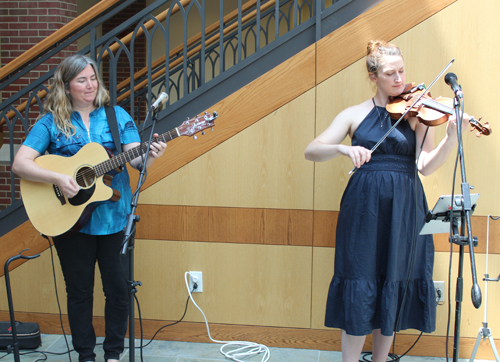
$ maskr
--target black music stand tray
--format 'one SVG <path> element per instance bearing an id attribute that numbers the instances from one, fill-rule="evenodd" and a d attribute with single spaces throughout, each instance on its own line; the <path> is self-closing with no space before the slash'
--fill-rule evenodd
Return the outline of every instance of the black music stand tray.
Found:
<path id="1" fill-rule="evenodd" d="M 451 195 L 444 195 L 440 196 L 433 209 L 428 212 L 425 218 L 425 223 L 420 232 L 420 235 L 444 233 L 450 233 L 450 224 L 449 226 L 450 219 L 451 199 Z M 461 193 L 454 196 L 453 214 L 454 218 L 460 223 L 463 211 L 462 208 L 463 203 Z M 470 194 L 471 201 L 472 205 L 472 213 L 476 206 L 476 202 L 480 195 L 481 194 Z"/>

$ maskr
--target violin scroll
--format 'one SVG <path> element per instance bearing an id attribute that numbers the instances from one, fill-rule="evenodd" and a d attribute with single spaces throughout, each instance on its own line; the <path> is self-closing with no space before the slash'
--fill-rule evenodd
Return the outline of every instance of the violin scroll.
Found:
<path id="1" fill-rule="evenodd" d="M 492 130 L 488 122 L 485 122 L 483 126 L 480 122 L 482 118 L 481 116 L 478 120 L 471 118 L 470 117 L 469 122 L 471 126 L 472 127 L 470 131 L 473 132 L 471 131 L 477 130 L 476 137 L 481 137 L 481 135 L 489 136 L 492 132 Z"/>
<path id="2" fill-rule="evenodd" d="M 391 118 L 395 119 L 399 119 L 402 115 L 406 113 L 406 117 L 416 117 L 418 121 L 428 126 L 436 126 L 444 123 L 448 120 L 449 116 L 454 114 L 453 103 L 453 99 L 441 97 L 433 98 L 428 93 L 421 96 L 425 91 L 423 85 L 414 86 L 414 82 L 405 86 L 405 90 L 401 95 L 391 98 L 386 108 Z M 482 135 L 489 136 L 492 132 L 490 125 L 486 121 L 483 126 L 480 122 L 481 118 L 478 119 L 470 118 L 469 122 L 472 127 L 471 131 L 477 130 L 476 136 L 479 137 Z"/>

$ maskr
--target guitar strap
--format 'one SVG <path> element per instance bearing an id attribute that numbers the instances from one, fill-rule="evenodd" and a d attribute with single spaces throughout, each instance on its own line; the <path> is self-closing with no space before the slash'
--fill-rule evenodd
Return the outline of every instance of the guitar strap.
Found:
<path id="1" fill-rule="evenodd" d="M 115 145 L 118 154 L 122 152 L 122 149 L 120 139 L 118 126 L 115 112 L 114 107 L 113 107 L 109 105 L 104 105 L 108 123 L 110 128 Z"/>

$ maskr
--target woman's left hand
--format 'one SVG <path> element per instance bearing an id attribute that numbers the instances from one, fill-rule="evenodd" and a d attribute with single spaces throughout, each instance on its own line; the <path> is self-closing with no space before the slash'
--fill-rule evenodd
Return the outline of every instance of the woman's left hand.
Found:
<path id="1" fill-rule="evenodd" d="M 160 141 L 158 142 L 153 142 L 150 147 L 150 151 L 149 153 L 151 157 L 156 158 L 157 158 L 161 157 L 164 153 L 167 146 L 168 145 L 164 142 Z M 155 132 L 154 136 L 155 138 L 159 136 Z"/>
<path id="2" fill-rule="evenodd" d="M 457 131 L 456 117 L 455 115 L 451 115 L 448 120 L 447 129 L 447 133 L 448 137 L 455 137 L 456 139 Z M 467 129 L 469 129 L 469 120 L 473 117 L 469 116 L 466 112 L 463 115 L 462 129 L 462 133 Z"/>

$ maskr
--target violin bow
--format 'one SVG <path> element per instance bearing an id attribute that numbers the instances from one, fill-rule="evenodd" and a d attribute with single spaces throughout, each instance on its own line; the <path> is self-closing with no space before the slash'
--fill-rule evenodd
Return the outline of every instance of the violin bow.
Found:
<path id="1" fill-rule="evenodd" d="M 453 58 L 447 65 L 438 75 L 426 89 L 420 95 L 414 102 L 402 115 L 395 123 L 379 141 L 374 145 L 370 151 L 372 154 L 378 147 L 388 136 L 397 126 L 405 117 L 408 113 L 420 100 L 426 93 L 428 93 L 431 88 L 435 83 L 447 70 L 453 63 L 456 60 Z M 355 167 L 347 174 L 351 175 L 359 168 Z M 419 87 L 423 85 L 423 82 L 422 84 L 415 87 Z"/>

